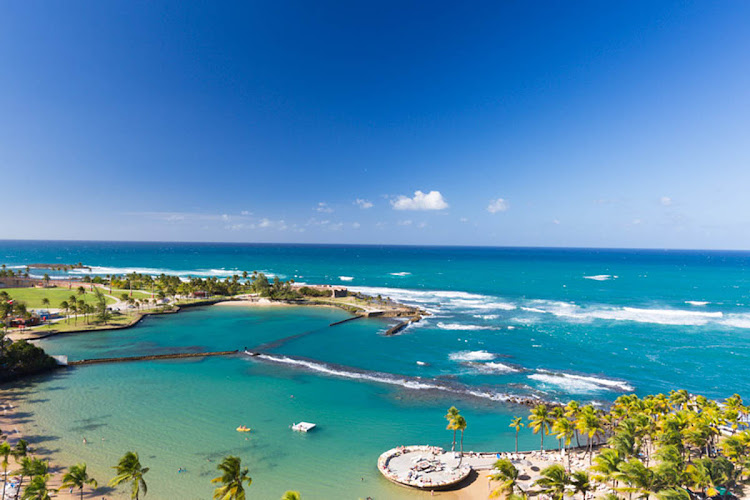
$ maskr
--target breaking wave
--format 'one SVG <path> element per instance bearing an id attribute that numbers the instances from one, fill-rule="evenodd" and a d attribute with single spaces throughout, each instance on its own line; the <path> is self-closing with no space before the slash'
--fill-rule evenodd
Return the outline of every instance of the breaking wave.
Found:
<path id="1" fill-rule="evenodd" d="M 585 279 L 597 281 L 606 281 L 618 278 L 618 276 L 604 274 L 602 275 L 598 275 L 586 276 L 582 277 Z"/>
<path id="2" fill-rule="evenodd" d="M 553 385 L 563 390 L 568 393 L 585 394 L 596 392 L 614 391 L 629 392 L 635 389 L 627 382 L 597 377 L 557 372 L 553 372 L 545 370 L 537 370 L 537 372 L 528 376 L 529 379 L 540 382 L 544 385 Z"/>
<path id="3" fill-rule="evenodd" d="M 456 323 L 448 323 L 438 322 L 437 327 L 444 330 L 472 331 L 481 330 L 498 330 L 499 328 L 491 326 L 471 325 L 462 324 Z"/>
<path id="4" fill-rule="evenodd" d="M 498 356 L 485 350 L 480 350 L 478 351 L 462 351 L 451 353 L 448 358 L 455 361 L 467 362 L 480 361 L 488 361 L 493 360 Z"/>
<path id="5" fill-rule="evenodd" d="M 347 276 L 339 276 L 339 280 L 344 281 L 352 281 L 354 278 L 355 277 Z"/>

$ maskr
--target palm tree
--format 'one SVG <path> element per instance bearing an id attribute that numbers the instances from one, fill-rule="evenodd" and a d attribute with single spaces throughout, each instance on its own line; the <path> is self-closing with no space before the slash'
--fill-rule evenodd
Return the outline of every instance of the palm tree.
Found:
<path id="1" fill-rule="evenodd" d="M 44 296 L 41 300 L 41 304 L 47 308 L 48 310 L 50 306 L 50 302 L 49 298 L 45 297 Z"/>
<path id="2" fill-rule="evenodd" d="M 631 499 L 633 493 L 639 492 L 647 498 L 652 491 L 654 480 L 654 475 L 653 471 L 649 469 L 638 459 L 632 458 L 630 460 L 621 462 L 618 467 L 619 472 L 615 473 L 615 477 L 629 486 L 619 488 L 619 491 L 627 492 Z"/>
<path id="3" fill-rule="evenodd" d="M 564 496 L 566 487 L 570 481 L 567 473 L 562 465 L 558 464 L 554 464 L 541 471 L 541 478 L 536 481 L 535 484 L 540 486 L 556 500 L 562 500 Z"/>
<path id="4" fill-rule="evenodd" d="M 70 467 L 68 472 L 63 476 L 61 488 L 76 488 L 80 490 L 80 496 L 83 500 L 83 492 L 84 486 L 88 484 L 93 488 L 97 488 L 99 483 L 93 478 L 88 476 L 87 471 L 87 467 L 85 463 L 79 463 L 81 464 L 74 465 Z"/>
<path id="5" fill-rule="evenodd" d="M 18 499 L 22 489 L 21 487 L 24 477 L 45 476 L 48 471 L 48 465 L 44 462 L 40 460 L 34 459 L 28 456 L 24 455 L 20 462 L 20 469 L 15 472 L 16 475 L 20 476 L 16 497 Z M 45 481 L 45 491 L 46 489 L 46 479 Z M 24 448 L 24 454 L 26 451 Z M 35 496 L 30 498 L 36 498 Z"/>
<path id="6" fill-rule="evenodd" d="M 125 482 L 132 482 L 131 495 L 131 499 L 138 500 L 142 488 L 144 496 L 147 494 L 147 486 L 143 477 L 150 469 L 142 467 L 137 453 L 133 452 L 127 452 L 120 460 L 117 466 L 113 467 L 116 471 L 117 475 L 108 484 L 113 487 Z"/>
<path id="7" fill-rule="evenodd" d="M 586 500 L 587 493 L 593 489 L 588 472 L 584 470 L 580 470 L 573 472 L 570 478 L 570 483 L 573 487 L 575 493 L 582 493 L 582 500 Z"/>
<path id="8" fill-rule="evenodd" d="M 283 496 L 282 495 L 281 500 L 301 500 L 301 495 L 298 491 L 289 491 L 285 492 Z"/>
<path id="9" fill-rule="evenodd" d="M 488 477 L 493 481 L 502 481 L 499 487 L 494 490 L 490 496 L 494 498 L 501 496 L 506 497 L 514 494 L 516 487 L 523 492 L 517 483 L 519 472 L 509 459 L 501 459 L 496 461 L 493 467 L 494 474 L 492 474 Z"/>
<path id="10" fill-rule="evenodd" d="M 243 483 L 247 483 L 248 487 L 252 483 L 252 479 L 248 475 L 248 468 L 241 468 L 241 458 L 234 456 L 227 456 L 216 468 L 223 473 L 222 475 L 211 480 L 212 483 L 220 483 L 223 485 L 216 488 L 214 492 L 213 498 L 217 500 L 244 500 L 246 499 Z"/>
<path id="11" fill-rule="evenodd" d="M 540 404 L 531 410 L 529 417 L 530 425 L 529 425 L 532 429 L 534 434 L 541 432 L 541 450 L 544 451 L 544 435 L 548 434 L 553 422 L 546 405 Z"/>
<path id="12" fill-rule="evenodd" d="M 565 417 L 561 417 L 554 422 L 551 429 L 555 436 L 559 441 L 564 449 L 570 445 L 574 432 L 574 423 Z"/>
<path id="13" fill-rule="evenodd" d="M 623 461 L 617 452 L 617 451 L 610 448 L 606 448 L 598 455 L 594 458 L 595 465 L 591 469 L 591 470 L 600 474 L 594 477 L 599 481 L 605 482 L 611 480 L 613 481 L 613 487 L 616 486 L 617 477 L 616 475 L 619 471 L 619 464 Z"/>
<path id="14" fill-rule="evenodd" d="M 64 311 L 66 316 L 68 315 L 69 307 L 69 305 L 67 301 L 62 301 L 60 304 L 60 309 Z"/>
<path id="15" fill-rule="evenodd" d="M 515 437 L 515 452 L 518 453 L 518 436 L 520 429 L 524 427 L 523 421 L 523 417 L 514 417 L 511 421 L 509 427 L 514 428 L 516 432 Z"/>
<path id="16" fill-rule="evenodd" d="M 3 468 L 4 478 L 3 489 L 2 496 L 0 496 L 2 499 L 6 498 L 5 495 L 8 475 L 9 457 L 12 452 L 10 444 L 6 441 L 1 443 L 0 444 L 0 457 L 2 457 L 2 461 L 1 463 Z"/>
<path id="17" fill-rule="evenodd" d="M 460 456 L 458 466 L 460 468 L 463 456 L 463 444 L 464 432 L 467 426 L 467 423 L 465 419 L 462 415 L 458 415 L 455 420 L 456 424 L 455 425 L 457 429 L 461 431 L 460 446 Z"/>
<path id="18" fill-rule="evenodd" d="M 453 430 L 453 437 L 451 451 L 455 451 L 456 435 L 457 428 L 455 426 L 455 420 L 457 416 L 459 416 L 460 411 L 454 406 L 451 406 L 448 411 L 444 418 L 448 421 L 447 430 Z"/>
<path id="19" fill-rule="evenodd" d="M 39 475 L 35 475 L 31 480 L 29 484 L 26 488 L 21 499 L 24 500 L 51 500 L 47 487 L 47 483 L 50 477 L 49 474 L 43 474 Z"/>

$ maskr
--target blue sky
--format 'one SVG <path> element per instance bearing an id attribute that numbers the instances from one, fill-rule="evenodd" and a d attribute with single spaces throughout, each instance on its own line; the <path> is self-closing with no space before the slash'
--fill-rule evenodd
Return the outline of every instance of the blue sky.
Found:
<path id="1" fill-rule="evenodd" d="M 575 246 L 750 249 L 750 14 L 750 2 L 493 2 L 459 5 L 454 2 L 77 2 L 8 1 L 0 4 L 0 169 L 5 217 L 0 218 L 0 238 Z"/>

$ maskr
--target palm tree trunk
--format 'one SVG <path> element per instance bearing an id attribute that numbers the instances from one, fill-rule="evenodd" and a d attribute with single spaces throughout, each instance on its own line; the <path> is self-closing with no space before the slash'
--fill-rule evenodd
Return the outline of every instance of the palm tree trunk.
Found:
<path id="1" fill-rule="evenodd" d="M 80 499 L 83 500 L 83 486 L 81 486 L 80 491 Z"/>
<path id="2" fill-rule="evenodd" d="M 456 435 L 456 429 L 454 429 L 453 439 L 452 444 L 452 448 L 451 450 L 452 452 L 455 451 Z"/>
<path id="3" fill-rule="evenodd" d="M 517 429 L 515 439 L 515 452 L 518 453 L 518 435 L 519 431 Z"/>

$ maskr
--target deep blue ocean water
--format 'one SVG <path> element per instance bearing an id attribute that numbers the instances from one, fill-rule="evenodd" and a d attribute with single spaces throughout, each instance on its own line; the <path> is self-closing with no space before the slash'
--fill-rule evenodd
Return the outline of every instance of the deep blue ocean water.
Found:
<path id="1" fill-rule="evenodd" d="M 644 394 L 682 388 L 714 398 L 738 393 L 750 398 L 750 253 L 730 252 L 550 249 L 69 242 L 0 242 L 0 262 L 9 265 L 84 262 L 100 274 L 139 272 L 221 277 L 256 270 L 307 283 L 334 283 L 425 307 L 433 315 L 394 338 L 381 335 L 389 324 L 381 320 L 362 320 L 330 328 L 326 325 L 348 315 L 333 309 L 210 307 L 146 320 L 134 329 L 102 333 L 61 336 L 42 343 L 51 352 L 77 358 L 193 350 L 219 350 L 261 346 L 285 338 L 267 350 L 273 361 L 240 357 L 199 362 L 136 363 L 75 369 L 64 376 L 38 378 L 31 386 L 35 421 L 65 443 L 60 452 L 100 461 L 128 443 L 148 451 L 160 432 L 171 444 L 169 466 L 201 470 L 201 475 L 173 477 L 168 466 L 156 465 L 155 472 L 168 487 L 193 491 L 211 473 L 208 458 L 233 449 L 246 454 L 258 476 L 254 488 L 271 498 L 299 472 L 309 498 L 352 498 L 338 493 L 341 484 L 322 479 L 315 467 L 300 466 L 293 457 L 314 459 L 317 448 L 289 435 L 288 424 L 303 417 L 321 423 L 321 433 L 306 437 L 336 452 L 328 467 L 351 470 L 344 481 L 355 495 L 395 499 L 407 494 L 381 481 L 373 467 L 378 453 L 394 445 L 420 441 L 447 445 L 442 415 L 449 404 L 459 404 L 469 420 L 467 446 L 476 449 L 510 449 L 513 439 L 506 420 L 523 410 L 501 403 L 507 394 L 533 395 L 552 400 L 581 399 L 605 403 L 628 391 Z M 81 434 L 106 433 L 106 445 L 81 446 Z M 247 443 L 232 430 L 242 422 L 260 430 Z M 125 430 L 139 420 L 143 436 L 132 437 Z M 207 434 L 196 442 L 185 441 L 182 432 Z M 103 398 L 111 411 L 97 411 Z M 98 414 L 90 431 L 84 422 Z M 528 447 L 537 437 L 521 436 Z M 155 462 L 161 462 L 159 450 L 151 450 Z M 154 393 L 164 407 L 154 409 Z M 189 417 L 195 407 L 196 422 Z"/>

